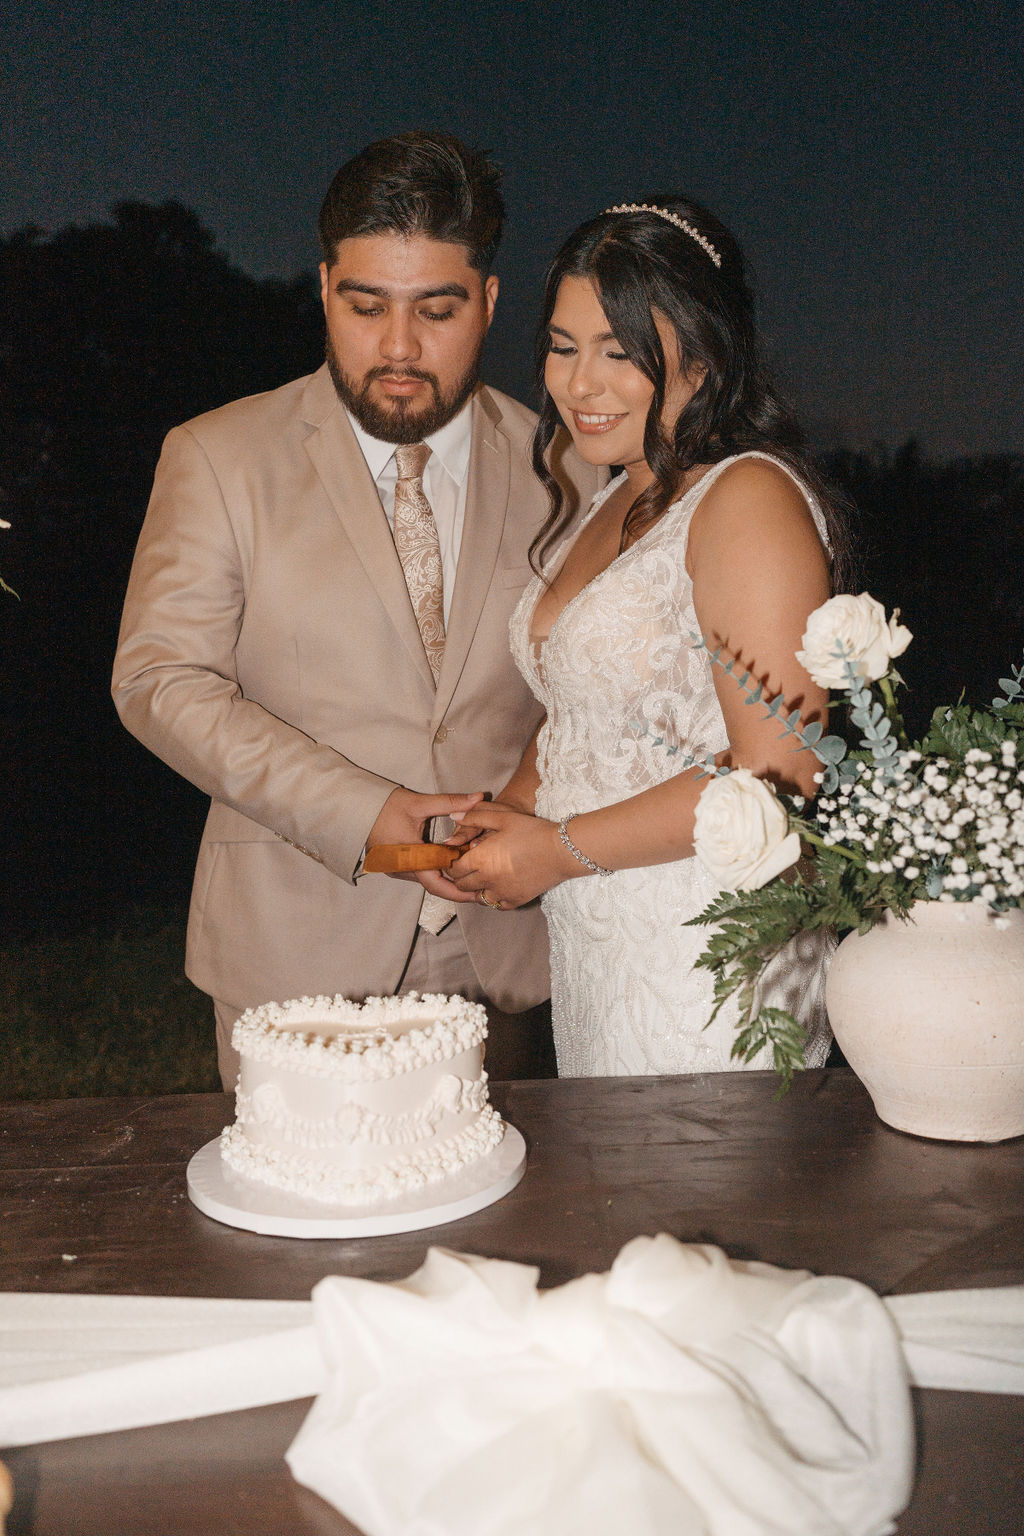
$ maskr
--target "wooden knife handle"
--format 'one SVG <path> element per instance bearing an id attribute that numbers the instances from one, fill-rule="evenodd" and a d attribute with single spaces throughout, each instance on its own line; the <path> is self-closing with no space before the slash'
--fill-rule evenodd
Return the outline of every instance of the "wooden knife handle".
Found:
<path id="1" fill-rule="evenodd" d="M 462 849 L 428 842 L 405 844 L 378 844 L 367 850 L 362 867 L 365 872 L 400 873 L 447 868 L 461 855 Z"/>

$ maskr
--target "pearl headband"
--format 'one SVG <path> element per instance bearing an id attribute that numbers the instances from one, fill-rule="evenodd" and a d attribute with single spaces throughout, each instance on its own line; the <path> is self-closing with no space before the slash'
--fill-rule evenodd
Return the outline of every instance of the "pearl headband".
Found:
<path id="1" fill-rule="evenodd" d="M 721 267 L 721 256 L 709 239 L 684 219 L 670 211 L 654 205 L 633 203 L 613 206 L 602 211 L 606 214 L 617 214 L 641 212 L 652 213 L 673 224 L 696 242 L 705 252 L 716 267 Z"/>

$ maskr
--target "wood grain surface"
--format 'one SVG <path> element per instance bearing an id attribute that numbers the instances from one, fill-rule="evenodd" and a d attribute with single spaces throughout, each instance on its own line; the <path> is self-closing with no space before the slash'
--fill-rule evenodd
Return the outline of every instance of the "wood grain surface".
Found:
<path id="1" fill-rule="evenodd" d="M 492 1085 L 494 1102 L 527 1138 L 527 1175 L 515 1191 L 486 1211 L 433 1231 L 355 1240 L 268 1239 L 220 1225 L 197 1212 L 184 1191 L 187 1160 L 231 1118 L 230 1099 L 219 1094 L 130 1100 L 86 1100 L 0 1106 L 0 1283 L 7 1290 L 305 1298 L 321 1277 L 335 1272 L 388 1280 L 410 1274 L 431 1244 L 537 1265 L 545 1286 L 608 1267 L 623 1244 L 638 1233 L 669 1232 L 681 1240 L 717 1243 L 733 1256 L 857 1278 L 883 1293 L 1024 1283 L 1024 1139 L 989 1147 L 923 1141 L 884 1127 L 849 1070 L 804 1072 L 781 1101 L 769 1073 L 734 1073 L 682 1078 L 536 1081 Z M 351 1536 L 352 1526 L 293 1481 L 281 1457 L 309 1405 L 287 1404 L 240 1414 L 4 1452 L 16 1485 L 9 1536 Z M 899 1536 L 1020 1536 L 1024 1489 L 1024 1398 L 915 1391 L 920 1465 L 912 1504 L 898 1522 Z"/>

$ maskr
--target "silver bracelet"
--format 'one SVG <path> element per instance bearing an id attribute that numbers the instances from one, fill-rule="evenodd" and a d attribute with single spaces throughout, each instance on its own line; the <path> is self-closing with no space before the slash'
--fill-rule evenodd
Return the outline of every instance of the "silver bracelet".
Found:
<path id="1" fill-rule="evenodd" d="M 561 820 L 558 825 L 558 832 L 561 842 L 573 857 L 592 872 L 602 876 L 612 875 L 613 871 L 601 866 L 584 854 L 572 841 L 567 830 L 568 825 L 578 813 L 573 813 Z"/>

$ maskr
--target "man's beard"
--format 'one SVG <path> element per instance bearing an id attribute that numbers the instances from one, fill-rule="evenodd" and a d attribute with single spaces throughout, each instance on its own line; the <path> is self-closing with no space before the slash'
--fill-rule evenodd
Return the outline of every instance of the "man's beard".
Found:
<path id="1" fill-rule="evenodd" d="M 479 353 L 448 394 L 442 394 L 435 375 L 414 367 L 383 367 L 370 370 L 364 377 L 358 390 L 346 376 L 328 337 L 326 352 L 327 365 L 338 396 L 369 436 L 382 441 L 397 444 L 417 443 L 438 431 L 457 415 L 473 391 L 478 375 Z M 373 381 L 385 376 L 412 378 L 424 381 L 431 387 L 433 399 L 427 406 L 414 407 L 407 398 L 397 398 L 387 404 L 380 404 L 369 395 Z"/>

